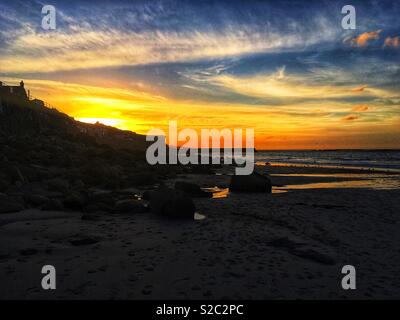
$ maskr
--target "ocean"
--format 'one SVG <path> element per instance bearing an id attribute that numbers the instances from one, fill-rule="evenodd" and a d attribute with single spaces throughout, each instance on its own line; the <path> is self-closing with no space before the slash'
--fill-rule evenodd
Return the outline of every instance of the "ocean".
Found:
<path id="1" fill-rule="evenodd" d="M 373 169 L 400 169 L 400 150 L 283 150 L 281 151 L 257 151 L 255 154 L 255 161 L 258 162 L 281 163 L 305 165 L 334 166 L 347 167 L 358 167 Z"/>

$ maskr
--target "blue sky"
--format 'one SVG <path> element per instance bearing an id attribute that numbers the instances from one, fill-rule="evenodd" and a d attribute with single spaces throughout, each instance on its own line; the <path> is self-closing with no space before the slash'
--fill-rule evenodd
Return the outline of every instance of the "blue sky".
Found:
<path id="1" fill-rule="evenodd" d="M 299 140 L 299 146 L 315 147 L 325 143 L 321 138 L 321 132 L 332 131 L 332 141 L 327 139 L 326 145 L 330 145 L 339 138 L 353 146 L 371 147 L 367 139 L 374 145 L 400 147 L 396 125 L 399 125 L 400 37 L 400 2 L 396 1 L 98 1 L 51 1 L 57 11 L 57 30 L 49 31 L 41 29 L 41 1 L 8 1 L 0 0 L 0 77 L 10 82 L 25 78 L 35 94 L 43 96 L 71 115 L 82 118 L 118 118 L 129 127 L 129 117 L 138 117 L 137 109 L 147 110 L 159 120 L 175 116 L 185 121 L 185 116 L 180 112 L 192 104 L 195 123 L 220 124 L 222 115 L 206 120 L 198 114 L 209 112 L 210 107 L 228 116 L 233 127 L 243 122 L 257 128 L 261 136 L 274 136 L 278 145 L 294 138 L 294 131 L 309 131 L 309 135 Z M 341 26 L 341 7 L 351 3 L 356 9 L 357 21 L 356 30 L 343 30 Z M 142 131 L 157 124 L 147 120 L 135 123 L 137 131 Z M 98 116 L 99 105 L 94 106 L 93 101 L 104 101 L 107 111 Z M 83 91 L 90 108 L 76 102 Z M 277 138 L 278 127 L 288 129 L 281 135 L 288 138 L 283 142 Z M 256 122 L 257 117 L 268 117 L 270 121 Z M 171 105 L 176 105 L 179 112 L 171 114 Z M 112 97 L 104 92 L 107 88 L 115 91 Z M 116 99 L 123 99 L 121 104 L 114 103 Z"/>

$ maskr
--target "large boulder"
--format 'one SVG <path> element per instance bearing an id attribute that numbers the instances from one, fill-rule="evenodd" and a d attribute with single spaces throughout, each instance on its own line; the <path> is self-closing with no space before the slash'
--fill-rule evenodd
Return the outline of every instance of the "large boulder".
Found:
<path id="1" fill-rule="evenodd" d="M 175 182 L 174 189 L 183 191 L 193 197 L 211 197 L 213 193 L 203 191 L 197 184 L 179 180 Z"/>
<path id="2" fill-rule="evenodd" d="M 272 193 L 272 187 L 271 180 L 267 177 L 258 173 L 254 172 L 249 175 L 236 175 L 232 176 L 229 187 L 230 191 L 237 192 L 263 192 Z"/>
<path id="3" fill-rule="evenodd" d="M 146 198 L 149 198 L 151 211 L 156 214 L 166 217 L 182 219 L 194 219 L 195 205 L 193 201 L 187 194 L 180 190 L 175 190 L 163 187 L 155 191 L 149 192 Z"/>

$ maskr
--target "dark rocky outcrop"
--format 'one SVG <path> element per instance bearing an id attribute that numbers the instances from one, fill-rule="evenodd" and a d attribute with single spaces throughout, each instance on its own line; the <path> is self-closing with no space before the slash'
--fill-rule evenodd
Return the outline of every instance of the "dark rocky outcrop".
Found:
<path id="1" fill-rule="evenodd" d="M 195 205 L 193 201 L 187 194 L 180 190 L 175 190 L 164 187 L 155 191 L 149 192 L 146 196 L 150 202 L 150 207 L 152 212 L 161 216 L 165 217 L 181 219 L 194 219 Z"/>
<path id="2" fill-rule="evenodd" d="M 143 205 L 142 201 L 137 200 L 133 199 L 127 199 L 125 200 L 120 200 L 116 201 L 114 208 L 114 211 L 118 213 L 142 213 L 147 211 L 147 208 Z"/>
<path id="3" fill-rule="evenodd" d="M 24 208 L 23 200 L 16 197 L 11 197 L 5 194 L 0 194 L 0 213 L 6 213 L 17 212 L 23 210 Z"/>
<path id="4" fill-rule="evenodd" d="M 57 178 L 53 178 L 55 179 L 51 179 L 46 182 L 47 186 L 49 189 L 50 190 L 62 192 L 66 192 L 69 188 L 69 182 L 65 179 Z"/>
<path id="5" fill-rule="evenodd" d="M 160 182 L 160 178 L 168 178 L 183 170 L 183 166 L 151 166 L 146 162 L 145 151 L 148 144 L 144 136 L 99 124 L 88 124 L 79 122 L 57 110 L 44 107 L 33 106 L 30 101 L 7 101 L 3 99 L 0 103 L 0 192 L 9 197 L 16 194 L 22 198 L 22 202 L 6 198 L 1 199 L 1 212 L 12 212 L 31 207 L 48 210 L 61 210 L 66 209 L 87 212 L 105 211 L 112 212 L 116 201 L 128 199 L 117 195 L 113 191 L 134 187 L 153 185 Z M 131 211 L 143 211 L 142 205 L 136 207 L 131 201 L 130 206 Z M 117 205 L 116 211 L 124 211 L 123 207 L 128 203 Z"/>
<path id="6" fill-rule="evenodd" d="M 237 192 L 263 192 L 272 193 L 272 186 L 271 181 L 268 177 L 255 172 L 251 173 L 253 174 L 247 175 L 236 175 L 232 176 L 229 187 L 230 191 Z"/>

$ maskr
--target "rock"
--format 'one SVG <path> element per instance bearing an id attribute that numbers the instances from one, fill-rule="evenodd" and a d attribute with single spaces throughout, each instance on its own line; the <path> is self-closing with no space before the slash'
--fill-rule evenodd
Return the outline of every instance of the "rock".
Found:
<path id="1" fill-rule="evenodd" d="M 89 194 L 88 201 L 92 204 L 100 204 L 98 203 L 109 205 L 111 206 L 115 204 L 114 203 L 113 192 L 110 191 L 98 190 Z"/>
<path id="2" fill-rule="evenodd" d="M 115 211 L 121 213 L 139 213 L 146 212 L 147 208 L 145 207 L 141 201 L 133 199 L 125 199 L 127 200 L 122 200 L 116 201 L 114 208 Z"/>
<path id="3" fill-rule="evenodd" d="M 16 212 L 20 211 L 24 209 L 24 206 L 19 199 L 11 197 L 8 196 L 4 194 L 0 194 L 0 213 L 7 213 Z"/>
<path id="4" fill-rule="evenodd" d="M 63 202 L 64 206 L 67 208 L 74 210 L 78 210 L 82 209 L 85 205 L 86 204 L 86 200 L 84 196 L 80 194 L 76 193 L 72 193 L 68 195 L 67 195 Z"/>
<path id="5" fill-rule="evenodd" d="M 194 197 L 212 197 L 212 193 L 203 191 L 197 184 L 192 183 L 184 181 L 176 181 L 174 187 L 177 190 L 181 190 Z"/>
<path id="6" fill-rule="evenodd" d="M 47 185 L 50 190 L 64 192 L 68 191 L 69 185 L 68 181 L 60 178 L 55 178 L 47 181 Z"/>
<path id="7" fill-rule="evenodd" d="M 61 201 L 57 199 L 49 199 L 41 208 L 41 209 L 49 211 L 54 210 L 58 211 L 63 209 L 63 205 Z"/>
<path id="8" fill-rule="evenodd" d="M 263 192 L 272 193 L 272 187 L 271 180 L 267 177 L 255 172 L 251 173 L 253 174 L 247 175 L 236 175 L 232 176 L 229 187 L 230 191 L 243 192 Z"/>
<path id="9" fill-rule="evenodd" d="M 186 194 L 180 190 L 174 190 L 167 188 L 163 187 L 149 194 L 150 202 L 150 207 L 153 213 L 163 216 L 172 218 L 187 219 L 194 219 L 195 205 L 192 199 Z"/>
<path id="10" fill-rule="evenodd" d="M 24 198 L 26 202 L 36 207 L 46 204 L 49 200 L 48 198 L 42 195 L 38 194 L 29 194 L 29 193 L 24 195 Z"/>

